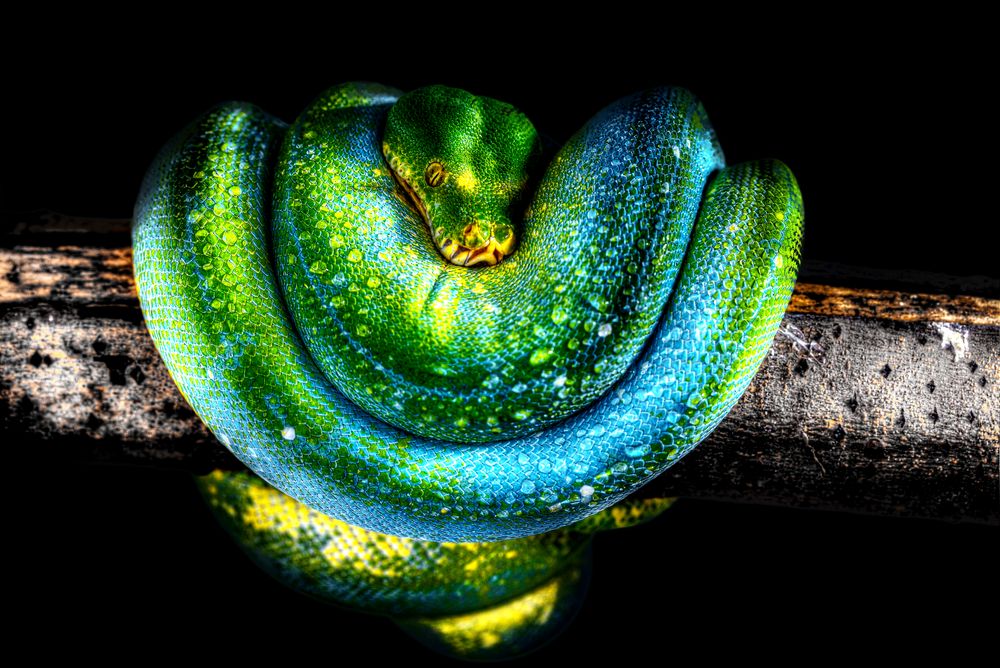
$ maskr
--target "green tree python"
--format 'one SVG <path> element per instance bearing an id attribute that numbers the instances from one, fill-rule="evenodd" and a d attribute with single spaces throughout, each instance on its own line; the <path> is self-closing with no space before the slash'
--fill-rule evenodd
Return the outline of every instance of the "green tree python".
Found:
<path id="1" fill-rule="evenodd" d="M 377 84 L 349 83 L 327 90 L 289 126 L 252 105 L 228 102 L 206 113 L 167 145 L 149 170 L 136 206 L 133 241 L 136 280 L 146 324 L 168 369 L 186 399 L 223 445 L 266 481 L 315 510 L 372 531 L 433 541 L 498 541 L 564 528 L 618 502 L 682 457 L 710 433 L 745 390 L 769 347 L 790 297 L 798 265 L 803 213 L 798 185 L 786 166 L 770 159 L 727 167 L 704 109 L 690 92 L 677 88 L 652 89 L 617 101 L 596 115 L 553 155 L 547 157 L 531 121 L 511 105 L 438 85 L 404 93 Z"/>
<path id="2" fill-rule="evenodd" d="M 248 472 L 215 472 L 198 480 L 198 486 L 220 524 L 259 567 L 290 588 L 320 600 L 368 613 L 386 615 L 423 644 L 457 658 L 483 660 L 508 658 L 536 649 L 566 627 L 584 599 L 590 567 L 591 538 L 595 532 L 632 526 L 658 516 L 671 505 L 672 499 L 631 497 L 566 529 L 504 541 L 484 543 L 437 543 L 376 533 L 330 518 L 279 492 Z"/>

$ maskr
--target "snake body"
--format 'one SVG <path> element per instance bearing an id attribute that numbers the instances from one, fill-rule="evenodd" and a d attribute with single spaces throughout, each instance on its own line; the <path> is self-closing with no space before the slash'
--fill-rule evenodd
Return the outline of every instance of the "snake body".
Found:
<path id="1" fill-rule="evenodd" d="M 325 516 L 279 492 L 248 472 L 216 472 L 198 479 L 198 486 L 218 521 L 258 566 L 290 588 L 318 599 L 366 613 L 386 615 L 426 645 L 463 659 L 507 658 L 534 649 L 565 627 L 583 599 L 590 567 L 591 538 L 595 532 L 628 527 L 654 518 L 671 506 L 671 498 L 628 499 L 567 529 L 516 539 L 486 543 L 442 543 L 416 540 L 371 532 Z"/>
<path id="2" fill-rule="evenodd" d="M 684 89 L 657 89 L 619 100 L 597 115 L 556 154 L 536 181 L 494 166 L 506 158 L 453 157 L 478 142 L 502 147 L 515 136 L 526 166 L 536 158 L 517 110 L 443 89 L 406 94 L 374 84 L 344 84 L 324 93 L 290 127 L 251 105 L 230 103 L 209 111 L 168 144 L 149 171 L 137 204 L 133 237 L 136 278 L 144 315 L 159 352 L 185 397 L 222 443 L 269 483 L 318 511 L 376 532 L 440 541 L 502 540 L 568 526 L 620 500 L 686 454 L 716 426 L 744 391 L 768 349 L 791 294 L 799 258 L 803 206 L 795 179 L 783 163 L 762 160 L 726 168 L 702 106 Z M 517 249 L 495 266 L 461 267 L 440 246 L 462 234 L 462 262 L 487 233 L 501 236 L 501 224 L 484 220 L 452 232 L 436 225 L 448 203 L 428 191 L 433 182 L 474 203 L 454 211 L 492 210 L 484 190 L 503 195 L 503 207 L 518 210 L 510 188 L 528 187 Z M 439 155 L 422 171 L 429 141 Z"/>

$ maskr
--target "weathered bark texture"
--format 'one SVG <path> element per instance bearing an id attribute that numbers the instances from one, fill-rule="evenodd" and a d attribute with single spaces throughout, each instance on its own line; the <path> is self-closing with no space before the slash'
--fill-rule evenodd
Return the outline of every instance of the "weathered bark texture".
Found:
<path id="1" fill-rule="evenodd" d="M 806 268 L 776 342 L 747 394 L 707 442 L 652 483 L 646 491 L 774 504 L 1000 523 L 1000 391 L 1000 287 L 995 280 L 887 274 L 816 265 Z M 132 277 L 127 221 L 93 221 L 43 214 L 9 217 L 0 245 L 0 421 L 4 433 L 30 446 L 94 461 L 180 467 L 195 472 L 241 465 L 209 435 L 173 385 L 144 328 Z M 935 286 L 967 293 L 963 295 L 934 294 Z"/>

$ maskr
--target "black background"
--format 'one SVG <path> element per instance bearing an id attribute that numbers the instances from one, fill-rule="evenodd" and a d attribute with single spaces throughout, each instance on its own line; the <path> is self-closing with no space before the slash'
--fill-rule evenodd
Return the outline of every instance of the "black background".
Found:
<path id="1" fill-rule="evenodd" d="M 778 156 L 797 173 L 806 200 L 806 257 L 884 268 L 996 275 L 995 246 L 981 236 L 988 225 L 973 209 L 988 181 L 969 168 L 968 156 L 981 150 L 975 86 L 958 82 L 968 63 L 962 55 L 921 37 L 890 45 L 880 37 L 906 28 L 885 25 L 848 33 L 830 26 L 828 38 L 760 33 L 723 55 L 714 39 L 690 51 L 671 43 L 665 26 L 638 27 L 614 45 L 587 36 L 526 51 L 539 31 L 518 37 L 516 48 L 499 49 L 494 37 L 472 40 L 457 50 L 436 40 L 393 37 L 401 25 L 379 35 L 312 39 L 308 55 L 295 42 L 279 48 L 254 31 L 233 34 L 224 24 L 190 24 L 169 40 L 143 31 L 117 38 L 42 42 L 54 63 L 33 62 L 29 52 L 9 61 L 6 166 L 0 209 L 12 211 L 43 207 L 80 215 L 129 217 L 144 169 L 169 136 L 210 105 L 229 99 L 247 99 L 290 121 L 325 86 L 351 79 L 375 80 L 405 88 L 444 82 L 515 103 L 552 137 L 563 140 L 606 102 L 657 83 L 686 85 L 703 99 L 730 162 Z M 862 652 L 968 648 L 995 636 L 997 531 L 992 528 L 684 500 L 653 525 L 597 538 L 593 588 L 574 627 L 533 658 L 545 661 L 670 660 L 680 651 L 753 660 L 783 657 L 859 659 Z M 428 653 L 383 620 L 349 614 L 290 593 L 255 569 L 212 521 L 186 475 L 169 472 L 61 463 L 44 487 L 23 493 L 29 525 L 45 527 L 28 560 L 41 574 L 30 578 L 34 622 L 59 631 L 58 639 L 83 656 L 185 659 L 204 656 L 362 662 L 345 654 L 361 647 L 385 660 L 428 658 Z M 177 41 L 194 40 L 198 48 L 181 48 Z"/>

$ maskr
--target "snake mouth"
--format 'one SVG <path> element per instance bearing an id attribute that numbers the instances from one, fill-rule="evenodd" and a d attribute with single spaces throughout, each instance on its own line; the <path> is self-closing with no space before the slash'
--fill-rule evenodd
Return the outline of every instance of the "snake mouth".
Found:
<path id="1" fill-rule="evenodd" d="M 409 171 L 390 149 L 388 144 L 383 143 L 383 155 L 389 167 L 389 171 L 396 182 L 408 196 L 408 203 L 414 206 L 420 214 L 426 223 L 429 219 L 427 209 L 422 197 L 410 183 L 408 177 Z"/>
<path id="2" fill-rule="evenodd" d="M 511 252 L 515 243 L 513 234 L 502 242 L 497 240 L 495 236 L 491 236 L 485 245 L 475 248 L 471 248 L 442 235 L 438 235 L 436 231 L 432 231 L 436 245 L 443 256 L 450 262 L 457 265 L 468 267 L 481 264 L 492 266 L 498 263 Z"/>
<path id="3" fill-rule="evenodd" d="M 452 264 L 469 267 L 480 264 L 490 266 L 495 265 L 512 252 L 516 244 L 515 234 L 510 234 L 502 241 L 491 235 L 485 244 L 473 248 L 460 243 L 445 235 L 443 228 L 434 228 L 431 224 L 427 207 L 420 191 L 411 184 L 410 171 L 392 151 L 387 144 L 383 142 L 383 154 L 393 178 L 408 196 L 409 203 L 418 211 L 431 233 L 434 243 L 443 257 Z"/>

